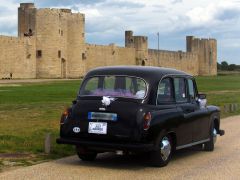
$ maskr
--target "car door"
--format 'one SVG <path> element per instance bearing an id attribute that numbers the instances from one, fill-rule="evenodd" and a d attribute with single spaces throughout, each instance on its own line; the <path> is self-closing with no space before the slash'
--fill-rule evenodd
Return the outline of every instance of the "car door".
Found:
<path id="1" fill-rule="evenodd" d="M 194 109 L 194 111 L 192 115 L 193 117 L 193 130 L 192 134 L 193 142 L 195 142 L 205 140 L 208 138 L 209 134 L 209 114 L 207 108 L 201 108 L 199 105 L 197 98 L 197 87 L 194 79 L 190 78 L 189 78 L 185 81 L 187 81 L 188 97 L 191 104 Z"/>
<path id="2" fill-rule="evenodd" d="M 175 76 L 173 79 L 174 85 L 174 95 L 176 103 L 176 105 L 179 111 L 181 111 L 182 116 L 181 117 L 179 120 L 179 125 L 176 131 L 177 137 L 177 148 L 182 146 L 188 144 L 192 143 L 193 138 L 192 135 L 193 129 L 192 131 L 193 123 L 193 114 L 195 110 L 195 109 L 192 105 L 188 100 L 187 92 L 187 88 L 186 81 L 184 77 L 179 77 Z"/>

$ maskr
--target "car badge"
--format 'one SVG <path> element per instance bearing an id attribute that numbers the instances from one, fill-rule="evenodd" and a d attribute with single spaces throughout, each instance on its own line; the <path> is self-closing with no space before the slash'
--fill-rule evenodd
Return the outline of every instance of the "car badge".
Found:
<path id="1" fill-rule="evenodd" d="M 78 127 L 74 127 L 73 130 L 74 133 L 79 133 L 80 132 L 80 128 Z"/>
<path id="2" fill-rule="evenodd" d="M 100 107 L 99 110 L 102 111 L 106 111 L 106 108 L 102 107 Z"/>
<path id="3" fill-rule="evenodd" d="M 112 102 L 116 100 L 116 98 L 112 98 L 108 96 L 103 96 L 103 98 L 101 102 L 102 102 L 102 105 L 107 106 L 109 106 L 111 103 Z"/>

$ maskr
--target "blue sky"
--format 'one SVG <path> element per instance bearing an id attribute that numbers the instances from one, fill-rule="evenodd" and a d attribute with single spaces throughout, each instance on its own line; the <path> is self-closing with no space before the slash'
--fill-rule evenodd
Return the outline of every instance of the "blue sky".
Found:
<path id="1" fill-rule="evenodd" d="M 225 60 L 231 63 L 240 64 L 240 0 L 200 0 L 196 1 L 190 0 L 35 0 L 31 1 L 17 0 L 10 0 L 6 1 L 0 0 L 0 35 L 17 36 L 17 8 L 20 2 L 34 2 L 37 8 L 52 7 L 57 7 L 71 8 L 74 12 L 78 11 L 85 14 L 86 20 L 86 42 L 96 44 L 106 44 L 115 43 L 121 46 L 124 46 L 124 30 L 133 30 L 135 35 L 143 35 L 149 37 L 149 48 L 157 48 L 157 31 L 160 35 L 160 49 L 175 50 L 181 50 L 185 51 L 185 35 L 192 35 L 205 38 L 216 38 L 218 41 L 218 62 Z"/>

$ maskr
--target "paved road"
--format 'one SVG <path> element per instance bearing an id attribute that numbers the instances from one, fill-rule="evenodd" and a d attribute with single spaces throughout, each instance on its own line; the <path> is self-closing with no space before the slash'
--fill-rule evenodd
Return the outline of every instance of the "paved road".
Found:
<path id="1" fill-rule="evenodd" d="M 88 163 L 80 161 L 76 156 L 73 156 L 55 161 L 45 163 L 6 172 L 0 173 L 0 179 L 42 179 L 46 180 L 51 179 L 84 179 L 130 179 L 178 179 L 224 179 L 240 179 L 240 116 L 235 116 L 222 120 L 222 128 L 226 130 L 226 135 L 222 137 L 218 137 L 218 141 L 214 152 L 205 152 L 198 149 L 190 149 L 179 151 L 174 155 L 172 160 L 167 167 L 161 168 L 156 168 L 150 167 L 144 162 L 144 158 L 137 156 L 118 156 L 108 153 L 100 155 L 95 162 Z"/>

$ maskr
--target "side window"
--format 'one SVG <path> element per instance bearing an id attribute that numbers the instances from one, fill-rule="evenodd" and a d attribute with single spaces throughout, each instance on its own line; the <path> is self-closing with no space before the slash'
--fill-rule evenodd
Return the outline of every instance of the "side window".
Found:
<path id="1" fill-rule="evenodd" d="M 105 77 L 104 78 L 104 88 L 109 90 L 113 90 L 114 88 L 115 83 L 116 79 L 114 76 L 107 76 Z"/>
<path id="2" fill-rule="evenodd" d="M 157 104 L 160 105 L 158 104 L 172 103 L 174 101 L 173 94 L 173 89 L 172 82 L 171 78 L 166 78 L 164 79 L 160 82 L 158 86 L 157 99 Z"/>
<path id="3" fill-rule="evenodd" d="M 186 87 L 184 78 L 174 78 L 174 82 L 175 94 L 175 98 L 177 103 L 183 103 L 188 101 L 186 90 Z"/>
<path id="4" fill-rule="evenodd" d="M 90 95 L 92 91 L 94 91 L 96 88 L 97 90 L 99 79 L 98 77 L 94 77 L 90 79 L 89 79 L 88 83 L 85 85 L 84 92 L 85 95 Z"/>
<path id="5" fill-rule="evenodd" d="M 188 84 L 189 95 L 190 99 L 195 99 L 196 95 L 196 93 L 193 80 L 191 79 L 189 79 L 187 80 Z"/>

